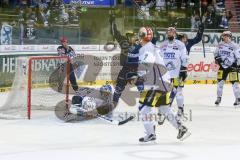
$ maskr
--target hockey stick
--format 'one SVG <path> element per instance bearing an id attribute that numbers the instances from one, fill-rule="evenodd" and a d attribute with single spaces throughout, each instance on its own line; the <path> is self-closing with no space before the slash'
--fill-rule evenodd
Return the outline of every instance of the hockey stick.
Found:
<path id="1" fill-rule="evenodd" d="M 107 122 L 114 125 L 122 125 L 132 120 L 133 118 L 134 120 L 134 116 L 130 116 L 127 118 L 123 120 L 119 121 L 120 120 L 115 120 L 103 115 L 99 114 L 96 115 L 97 118 Z"/>
<path id="2" fill-rule="evenodd" d="M 200 16 L 201 25 L 204 25 L 202 18 L 203 14 L 202 16 L 201 4 L 201 0 L 200 2 L 199 0 L 200 6 L 199 12 Z M 203 38 L 203 33 L 202 35 L 202 44 L 203 50 L 204 58 L 206 58 L 205 45 Z M 204 32 L 204 31 L 203 30 L 203 32 Z"/>

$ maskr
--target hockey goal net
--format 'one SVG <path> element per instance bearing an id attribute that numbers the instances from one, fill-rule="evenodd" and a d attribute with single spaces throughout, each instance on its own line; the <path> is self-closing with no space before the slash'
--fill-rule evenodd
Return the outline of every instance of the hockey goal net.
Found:
<path id="1" fill-rule="evenodd" d="M 54 110 L 57 103 L 64 100 L 64 101 L 68 102 L 69 88 L 69 78 L 70 65 L 70 61 L 68 57 L 50 56 L 39 56 L 37 57 L 20 57 L 16 58 L 15 65 L 15 74 L 11 89 L 8 94 L 7 99 L 4 105 L 0 109 L 0 118 L 8 119 L 25 118 L 31 119 L 32 115 L 32 110 Z"/>

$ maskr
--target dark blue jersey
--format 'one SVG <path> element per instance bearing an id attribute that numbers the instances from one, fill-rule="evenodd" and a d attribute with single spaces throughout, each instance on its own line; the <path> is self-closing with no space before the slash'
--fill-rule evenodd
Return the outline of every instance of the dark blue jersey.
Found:
<path id="1" fill-rule="evenodd" d="M 188 55 L 189 55 L 190 51 L 192 46 L 198 43 L 202 40 L 203 33 L 204 31 L 204 27 L 202 26 L 200 26 L 198 31 L 195 37 L 191 39 L 188 39 L 187 42 L 186 47 Z M 180 38 L 177 39 L 180 40 Z"/>
<path id="2" fill-rule="evenodd" d="M 127 56 L 127 60 L 125 64 L 125 65 L 135 67 L 133 66 L 137 67 L 138 66 L 139 58 L 139 51 L 142 46 L 140 44 L 136 44 L 134 45 L 130 47 L 129 47 L 128 51 L 129 51 Z"/>
<path id="3" fill-rule="evenodd" d="M 76 54 L 73 48 L 69 46 L 69 48 L 68 49 L 61 45 L 61 47 L 60 45 L 57 49 L 59 57 L 60 56 L 67 56 L 71 59 L 72 59 L 77 56 L 76 55 Z"/>
<path id="4" fill-rule="evenodd" d="M 198 43 L 202 40 L 203 32 L 198 31 L 196 36 L 192 39 L 188 39 L 186 46 L 187 52 L 189 56 L 190 51 L 192 46 Z"/>

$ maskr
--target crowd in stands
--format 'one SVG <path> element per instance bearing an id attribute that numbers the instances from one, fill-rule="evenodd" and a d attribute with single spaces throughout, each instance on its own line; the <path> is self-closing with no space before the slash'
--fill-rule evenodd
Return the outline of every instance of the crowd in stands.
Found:
<path id="1" fill-rule="evenodd" d="M 35 21 L 38 25 L 42 25 L 46 27 L 48 27 L 50 20 L 52 24 L 60 23 L 61 24 L 65 24 L 69 23 L 73 24 L 79 22 L 79 14 L 81 13 L 81 9 L 80 5 L 74 5 L 68 4 L 70 5 L 65 5 L 62 0 L 3 0 L 1 5 L 0 6 L 1 7 L 16 9 L 17 13 L 18 11 L 19 17 L 23 17 L 25 21 Z"/>
<path id="2" fill-rule="evenodd" d="M 145 18 L 150 19 L 166 18 L 166 14 L 170 20 L 173 16 L 177 16 L 177 12 L 181 12 L 185 14 L 185 19 L 188 19 L 189 24 L 191 29 L 193 30 L 197 28 L 201 22 L 199 21 L 201 20 L 205 21 L 206 28 L 211 29 L 216 28 L 221 29 L 225 29 L 229 28 L 229 21 L 233 16 L 232 12 L 225 9 L 225 0 L 201 0 L 199 3 L 199 0 L 126 0 L 125 4 L 126 3 L 130 4 L 131 6 L 135 7 L 137 6 L 132 3 L 136 3 L 138 8 L 144 11 L 137 17 L 142 17 L 144 13 Z M 79 23 L 79 18 L 81 11 L 81 5 L 72 4 L 64 5 L 63 0 L 1 0 L 0 7 L 10 7 L 19 9 L 20 16 L 24 17 L 25 21 L 28 20 L 34 20 L 40 24 L 44 26 L 48 26 L 50 20 L 52 24 L 60 23 L 69 23 L 73 24 L 75 23 Z M 198 9 L 201 8 L 201 11 Z"/>
<path id="3" fill-rule="evenodd" d="M 160 17 L 161 18 L 166 17 L 167 14 L 169 16 L 167 17 L 171 20 L 172 16 L 176 16 L 178 11 L 179 12 L 185 13 L 185 19 L 188 19 L 190 25 L 192 30 L 197 29 L 200 24 L 202 19 L 204 21 L 207 29 L 228 29 L 229 27 L 229 22 L 233 15 L 231 11 L 225 9 L 225 0 L 201 0 L 201 2 L 198 1 L 200 0 L 135 0 L 139 7 L 140 8 L 144 11 L 145 15 L 150 17 L 153 16 L 156 18 Z M 191 17 L 190 19 L 187 17 Z M 142 14 L 144 13 L 139 13 Z M 153 13 L 152 15 L 150 14 Z M 163 15 L 162 17 L 160 16 Z"/>

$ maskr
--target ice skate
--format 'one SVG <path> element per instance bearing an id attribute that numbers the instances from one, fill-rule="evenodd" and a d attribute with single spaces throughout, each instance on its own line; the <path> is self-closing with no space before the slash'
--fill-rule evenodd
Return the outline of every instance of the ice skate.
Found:
<path id="1" fill-rule="evenodd" d="M 215 104 L 217 106 L 219 106 L 219 105 L 221 102 L 221 97 L 217 97 L 217 101 L 216 99 Z"/>
<path id="2" fill-rule="evenodd" d="M 240 105 L 240 98 L 236 98 L 234 104 L 232 104 L 236 107 L 239 107 Z"/>
<path id="3" fill-rule="evenodd" d="M 191 134 L 192 133 L 188 132 L 188 129 L 184 126 L 180 126 L 179 128 L 179 132 L 177 136 L 177 140 L 178 139 L 182 141 L 189 137 Z"/>
<path id="4" fill-rule="evenodd" d="M 151 135 L 146 135 L 146 136 L 139 139 L 139 142 L 144 142 L 155 141 L 156 139 L 156 135 L 154 134 L 149 134 Z"/>

